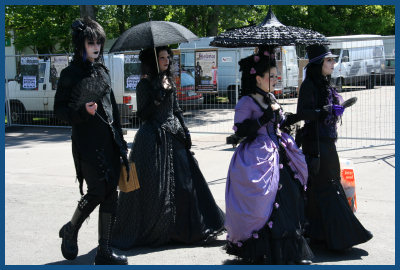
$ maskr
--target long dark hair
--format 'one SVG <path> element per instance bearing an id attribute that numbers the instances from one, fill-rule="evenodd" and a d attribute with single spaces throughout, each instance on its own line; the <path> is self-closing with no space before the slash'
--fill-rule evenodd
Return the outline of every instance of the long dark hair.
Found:
<path id="1" fill-rule="evenodd" d="M 241 80 L 241 95 L 243 96 L 255 93 L 257 86 L 256 77 L 257 75 L 263 77 L 266 73 L 270 71 L 270 69 L 276 67 L 276 62 L 272 54 L 268 56 L 269 52 L 266 56 L 264 51 L 260 51 L 256 54 L 254 54 L 242 59 L 239 61 L 240 69 L 242 73 Z"/>
<path id="2" fill-rule="evenodd" d="M 158 72 L 156 59 L 155 55 L 154 48 L 149 48 L 141 51 L 139 55 L 139 59 L 141 62 L 141 74 L 149 76 L 150 80 L 151 80 L 157 77 L 159 72 Z M 158 57 L 160 52 L 166 50 L 169 55 L 169 64 L 168 68 L 165 72 L 166 75 L 172 80 L 173 76 L 173 72 L 172 68 L 173 64 L 173 53 L 171 49 L 167 46 L 156 47 L 157 59 Z"/>
<path id="3" fill-rule="evenodd" d="M 90 41 L 101 41 L 101 49 L 99 55 L 99 57 L 95 59 L 95 62 L 103 62 L 103 54 L 104 44 L 106 39 L 106 35 L 104 29 L 100 24 L 93 20 L 89 17 L 84 17 L 73 22 L 71 26 L 72 30 L 72 40 L 74 47 L 74 53 L 73 60 L 76 61 L 82 61 L 82 62 L 86 61 L 85 39 L 87 39 Z"/>
<path id="4" fill-rule="evenodd" d="M 314 84 L 317 88 L 319 92 L 318 97 L 318 107 L 322 106 L 327 104 L 328 100 L 329 90 L 332 87 L 330 81 L 331 83 L 331 75 L 325 76 L 322 73 L 322 67 L 324 62 L 324 58 L 322 58 L 320 62 L 316 63 L 312 63 L 307 67 L 306 74 L 306 79 L 309 78 Z M 338 101 L 335 96 L 333 100 L 337 103 Z"/>

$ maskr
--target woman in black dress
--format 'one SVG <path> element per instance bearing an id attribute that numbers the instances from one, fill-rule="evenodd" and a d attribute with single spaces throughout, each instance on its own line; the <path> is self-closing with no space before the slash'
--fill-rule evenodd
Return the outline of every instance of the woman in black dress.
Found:
<path id="1" fill-rule="evenodd" d="M 191 137 L 183 119 L 182 112 L 177 103 L 177 96 L 172 71 L 172 51 L 167 47 L 156 48 L 157 57 L 156 61 L 154 49 L 142 50 L 139 57 L 142 63 L 142 78 L 137 86 L 138 115 L 143 122 L 135 137 L 129 158 L 135 162 L 140 188 L 130 193 L 120 193 L 116 227 L 114 231 L 113 246 L 125 250 L 137 246 L 158 246 L 172 242 L 192 244 L 212 239 L 223 230 L 224 214 L 217 205 L 199 168 L 189 149 L 191 148 Z"/>
<path id="2" fill-rule="evenodd" d="M 54 106 L 55 113 L 58 118 L 67 122 L 72 126 L 72 149 L 76 172 L 80 185 L 80 191 L 83 196 L 82 185 L 84 179 L 87 186 L 87 193 L 81 198 L 71 220 L 61 228 L 59 235 L 62 239 L 61 251 L 64 257 L 69 260 L 75 259 L 78 253 L 77 239 L 79 230 L 83 222 L 99 204 L 99 246 L 96 253 L 95 264 L 128 264 L 126 256 L 118 256 L 113 253 L 109 245 L 111 240 L 109 233 L 114 226 L 118 195 L 117 187 L 121 166 L 121 157 L 127 165 L 127 145 L 123 138 L 120 122 L 120 116 L 111 86 L 111 80 L 107 69 L 103 64 L 102 54 L 105 40 L 105 34 L 103 28 L 96 22 L 88 18 L 76 20 L 72 25 L 72 37 L 75 48 L 73 60 L 70 66 L 62 70 L 58 83 Z"/>
<path id="3" fill-rule="evenodd" d="M 340 182 L 340 165 L 335 143 L 337 139 L 337 124 L 343 114 L 344 108 L 340 105 L 344 100 L 330 84 L 330 76 L 333 72 L 336 56 L 331 53 L 325 45 L 310 45 L 307 49 L 309 60 L 306 72 L 306 77 L 300 88 L 297 109 L 298 114 L 307 115 L 309 120 L 305 121 L 302 138 L 302 148 L 306 158 L 309 170 L 309 177 L 307 195 L 308 200 L 306 213 L 309 223 L 306 234 L 314 242 L 322 243 L 332 250 L 344 250 L 358 244 L 366 242 L 372 238 L 372 234 L 363 227 L 351 210 Z"/>

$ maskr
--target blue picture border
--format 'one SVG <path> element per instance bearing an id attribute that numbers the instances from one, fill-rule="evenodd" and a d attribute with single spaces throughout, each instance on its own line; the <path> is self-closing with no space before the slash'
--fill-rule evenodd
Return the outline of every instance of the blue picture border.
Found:
<path id="1" fill-rule="evenodd" d="M 44 0 L 33 0 L 28 3 L 32 5 L 78 5 L 82 4 L 111 5 L 120 4 L 151 5 L 250 5 L 328 5 L 373 5 L 377 4 L 384 5 L 395 5 L 396 9 L 399 5 L 394 1 L 385 0 L 377 1 L 366 0 L 364 1 L 346 0 L 329 1 L 325 0 L 311 0 L 307 1 L 301 0 L 279 0 L 268 1 L 254 0 L 200 0 L 144 0 L 128 1 L 106 0 L 102 1 L 74 0 L 65 1 L 59 0 L 54 1 Z M 198 265 L 173 265 L 169 266 L 141 265 L 122 266 L 135 269 L 158 269 L 191 269 L 195 270 L 200 269 L 307 269 L 361 269 L 398 269 L 399 264 L 397 259 L 395 265 L 337 265 L 333 266 L 325 265 L 295 266 L 231 265 L 214 265 L 210 266 Z M 1 269 L 68 269 L 72 268 L 79 269 L 89 269 L 95 267 L 93 266 L 61 266 L 39 265 L 35 266 L 25 265 L 5 265 L 5 236 L 3 233 L 1 237 L 3 244 L 1 247 L 1 254 L 2 258 L 0 266 Z M 0 7 L 1 16 L 5 19 L 5 5 L 26 5 L 28 0 L 5 0 Z M 5 159 L 5 125 L 0 132 L 2 142 L 0 159 Z M 3 19 L 0 26 L 2 38 L 0 40 L 0 47 L 5 47 L 5 20 Z M 398 225 L 395 230 L 396 234 L 395 238 L 396 256 L 397 257 L 399 245 L 398 237 L 399 233 Z M 2 217 L 1 228 L 5 233 L 5 207 L 2 207 Z M 5 111 L 5 95 L 1 94 L 0 110 Z M 121 266 L 95 266 L 98 269 L 120 269 Z M 400 108 L 396 105 L 395 110 L 395 118 L 399 119 Z M 5 65 L 0 65 L 0 73 L 5 75 Z M 4 63 L 5 53 L 1 50 L 0 60 Z M 5 172 L 5 160 L 0 162 L 2 171 Z M 398 34 L 400 28 L 396 28 L 396 45 L 400 36 Z M 4 204 L 5 194 L 5 184 L 1 192 Z M 399 139 L 399 129 L 395 130 L 395 139 Z M 399 20 L 399 12 L 396 11 L 395 19 Z M 5 93 L 4 84 L 1 84 L 2 93 Z M 400 97 L 397 93 L 395 102 L 397 103 Z M 398 180 L 399 173 L 396 170 L 395 176 Z M 399 66 L 399 59 L 396 59 L 396 65 Z M 377 181 L 385 181 L 388 179 L 377 179 Z M 396 201 L 396 216 L 398 216 L 397 205 Z M 400 75 L 395 75 L 398 82 Z M 397 154 L 395 165 L 398 165 Z M 396 146 L 394 151 L 398 152 L 398 147 Z M 2 115 L 2 123 L 4 123 L 4 116 Z M 399 189 L 397 184 L 396 189 L 396 194 Z M 19 256 L 24 257 L 23 252 Z M 133 258 L 132 263 L 135 263 Z"/>

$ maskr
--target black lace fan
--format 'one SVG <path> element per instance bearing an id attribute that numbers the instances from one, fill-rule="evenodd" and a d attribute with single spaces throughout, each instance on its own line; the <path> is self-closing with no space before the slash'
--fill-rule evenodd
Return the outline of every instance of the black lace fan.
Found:
<path id="1" fill-rule="evenodd" d="M 105 95 L 111 91 L 110 85 L 104 80 L 97 77 L 87 77 L 80 81 L 74 88 L 71 95 L 72 101 L 70 105 L 75 108 L 79 108 L 89 102 L 99 102 L 103 97 Z"/>

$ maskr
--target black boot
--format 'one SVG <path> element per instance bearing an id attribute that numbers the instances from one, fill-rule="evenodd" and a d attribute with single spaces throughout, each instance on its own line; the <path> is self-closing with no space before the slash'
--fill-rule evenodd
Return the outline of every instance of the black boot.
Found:
<path id="1" fill-rule="evenodd" d="M 78 232 L 82 224 L 88 215 L 78 207 L 76 209 L 70 222 L 69 222 L 62 227 L 59 232 L 59 237 L 62 238 L 61 250 L 64 258 L 68 260 L 72 260 L 76 258 L 78 253 L 78 249 L 77 240 Z"/>
<path id="2" fill-rule="evenodd" d="M 110 213 L 99 212 L 99 226 L 98 230 L 99 238 L 99 246 L 98 246 L 94 265 L 127 265 L 128 263 L 126 256 L 123 255 L 121 256 L 116 255 L 112 250 L 110 246 L 112 230 L 116 220 L 116 217 Z"/>

